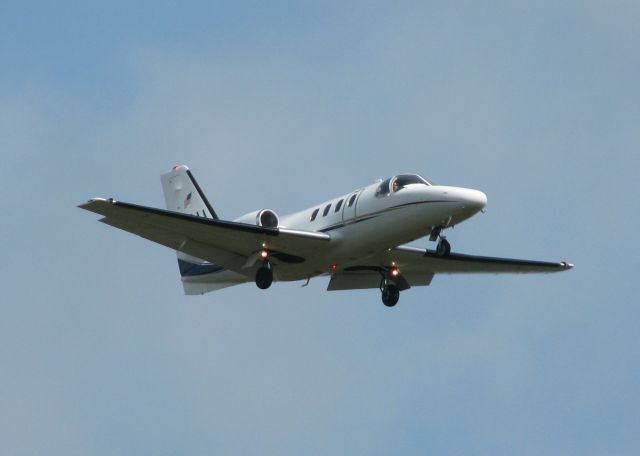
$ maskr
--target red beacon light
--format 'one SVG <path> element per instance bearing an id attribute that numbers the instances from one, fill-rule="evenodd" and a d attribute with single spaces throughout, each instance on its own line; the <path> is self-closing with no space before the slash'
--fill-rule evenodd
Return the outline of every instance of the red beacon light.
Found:
<path id="1" fill-rule="evenodd" d="M 338 266 L 337 265 L 336 263 L 332 263 L 330 266 L 330 270 L 333 272 L 335 272 L 336 271 Z"/>

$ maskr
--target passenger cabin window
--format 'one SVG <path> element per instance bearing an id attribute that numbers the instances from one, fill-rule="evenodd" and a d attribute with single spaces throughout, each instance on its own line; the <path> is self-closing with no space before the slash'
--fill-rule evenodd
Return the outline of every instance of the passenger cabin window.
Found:
<path id="1" fill-rule="evenodd" d="M 353 205 L 356 199 L 357 195 L 357 193 L 353 195 L 352 195 L 349 200 L 348 203 L 348 207 L 354 206 Z"/>
<path id="2" fill-rule="evenodd" d="M 319 211 L 319 208 L 318 208 L 316 209 L 315 209 L 311 215 L 310 220 L 310 221 L 314 221 L 316 218 Z"/>
<path id="3" fill-rule="evenodd" d="M 341 208 L 343 203 L 343 199 L 341 199 L 337 204 L 334 212 L 336 212 L 337 213 L 340 209 Z"/>
<path id="4" fill-rule="evenodd" d="M 325 208 L 323 212 L 323 216 L 326 216 L 328 214 L 331 207 L 331 203 L 329 204 L 325 207 Z"/>

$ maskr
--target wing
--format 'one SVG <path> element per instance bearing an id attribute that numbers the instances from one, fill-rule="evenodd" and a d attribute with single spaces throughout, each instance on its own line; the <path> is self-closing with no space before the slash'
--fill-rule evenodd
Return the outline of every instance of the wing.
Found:
<path id="1" fill-rule="evenodd" d="M 401 272 L 402 279 L 395 284 L 402 290 L 414 286 L 429 285 L 435 274 L 493 273 L 545 273 L 560 272 L 573 268 L 572 264 L 564 262 L 548 262 L 514 259 L 490 257 L 453 253 L 446 257 L 439 257 L 434 251 L 404 246 L 400 246 L 383 252 L 371 258 L 365 263 L 349 266 L 339 273 L 334 274 L 329 285 L 329 290 L 369 288 L 377 288 L 380 284 L 384 271 L 392 265 L 398 267 Z"/>
<path id="2" fill-rule="evenodd" d="M 564 262 L 549 262 L 515 259 L 468 255 L 466 254 L 452 253 L 445 257 L 439 257 L 434 251 L 404 246 L 400 246 L 387 252 L 385 256 L 392 261 L 396 262 L 402 271 L 425 272 L 437 274 L 442 273 L 451 274 L 468 273 L 547 273 L 564 271 L 573 268 L 572 264 Z"/>
<path id="3" fill-rule="evenodd" d="M 288 263 L 298 263 L 325 246 L 332 239 L 328 234 L 276 228 L 269 228 L 241 223 L 204 218 L 175 212 L 106 199 L 95 198 L 79 206 L 80 208 L 100 214 L 104 216 L 100 221 L 173 249 L 216 264 L 238 273 L 247 274 L 247 261 L 263 247 L 268 247 L 274 260 Z"/>

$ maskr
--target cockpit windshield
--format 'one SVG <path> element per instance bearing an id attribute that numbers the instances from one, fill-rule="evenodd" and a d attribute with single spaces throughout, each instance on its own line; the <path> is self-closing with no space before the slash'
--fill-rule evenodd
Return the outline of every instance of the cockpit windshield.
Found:
<path id="1" fill-rule="evenodd" d="M 433 185 L 431 182 L 418 175 L 406 174 L 398 175 L 387 179 L 380 183 L 376 191 L 376 196 L 384 196 L 390 193 L 394 193 L 409 185 L 417 184 L 429 186 Z"/>

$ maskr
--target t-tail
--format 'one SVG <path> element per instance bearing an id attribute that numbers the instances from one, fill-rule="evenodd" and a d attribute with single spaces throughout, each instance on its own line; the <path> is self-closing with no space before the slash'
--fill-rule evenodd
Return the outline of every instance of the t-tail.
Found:
<path id="1" fill-rule="evenodd" d="M 210 219 L 218 219 L 218 216 L 201 189 L 188 167 L 184 165 L 177 165 L 168 173 L 162 175 L 161 179 L 167 210 Z M 185 294 L 201 294 L 236 284 L 225 282 L 231 278 L 225 276 L 232 274 L 220 266 L 178 251 L 177 256 L 179 268 Z M 219 281 L 214 279 L 223 279 Z M 211 282 L 213 278 L 215 282 Z"/>
<path id="2" fill-rule="evenodd" d="M 217 215 L 199 186 L 188 167 L 184 165 L 177 165 L 168 173 L 161 176 L 161 180 L 167 209 L 173 211 L 206 218 L 218 219 Z"/>

